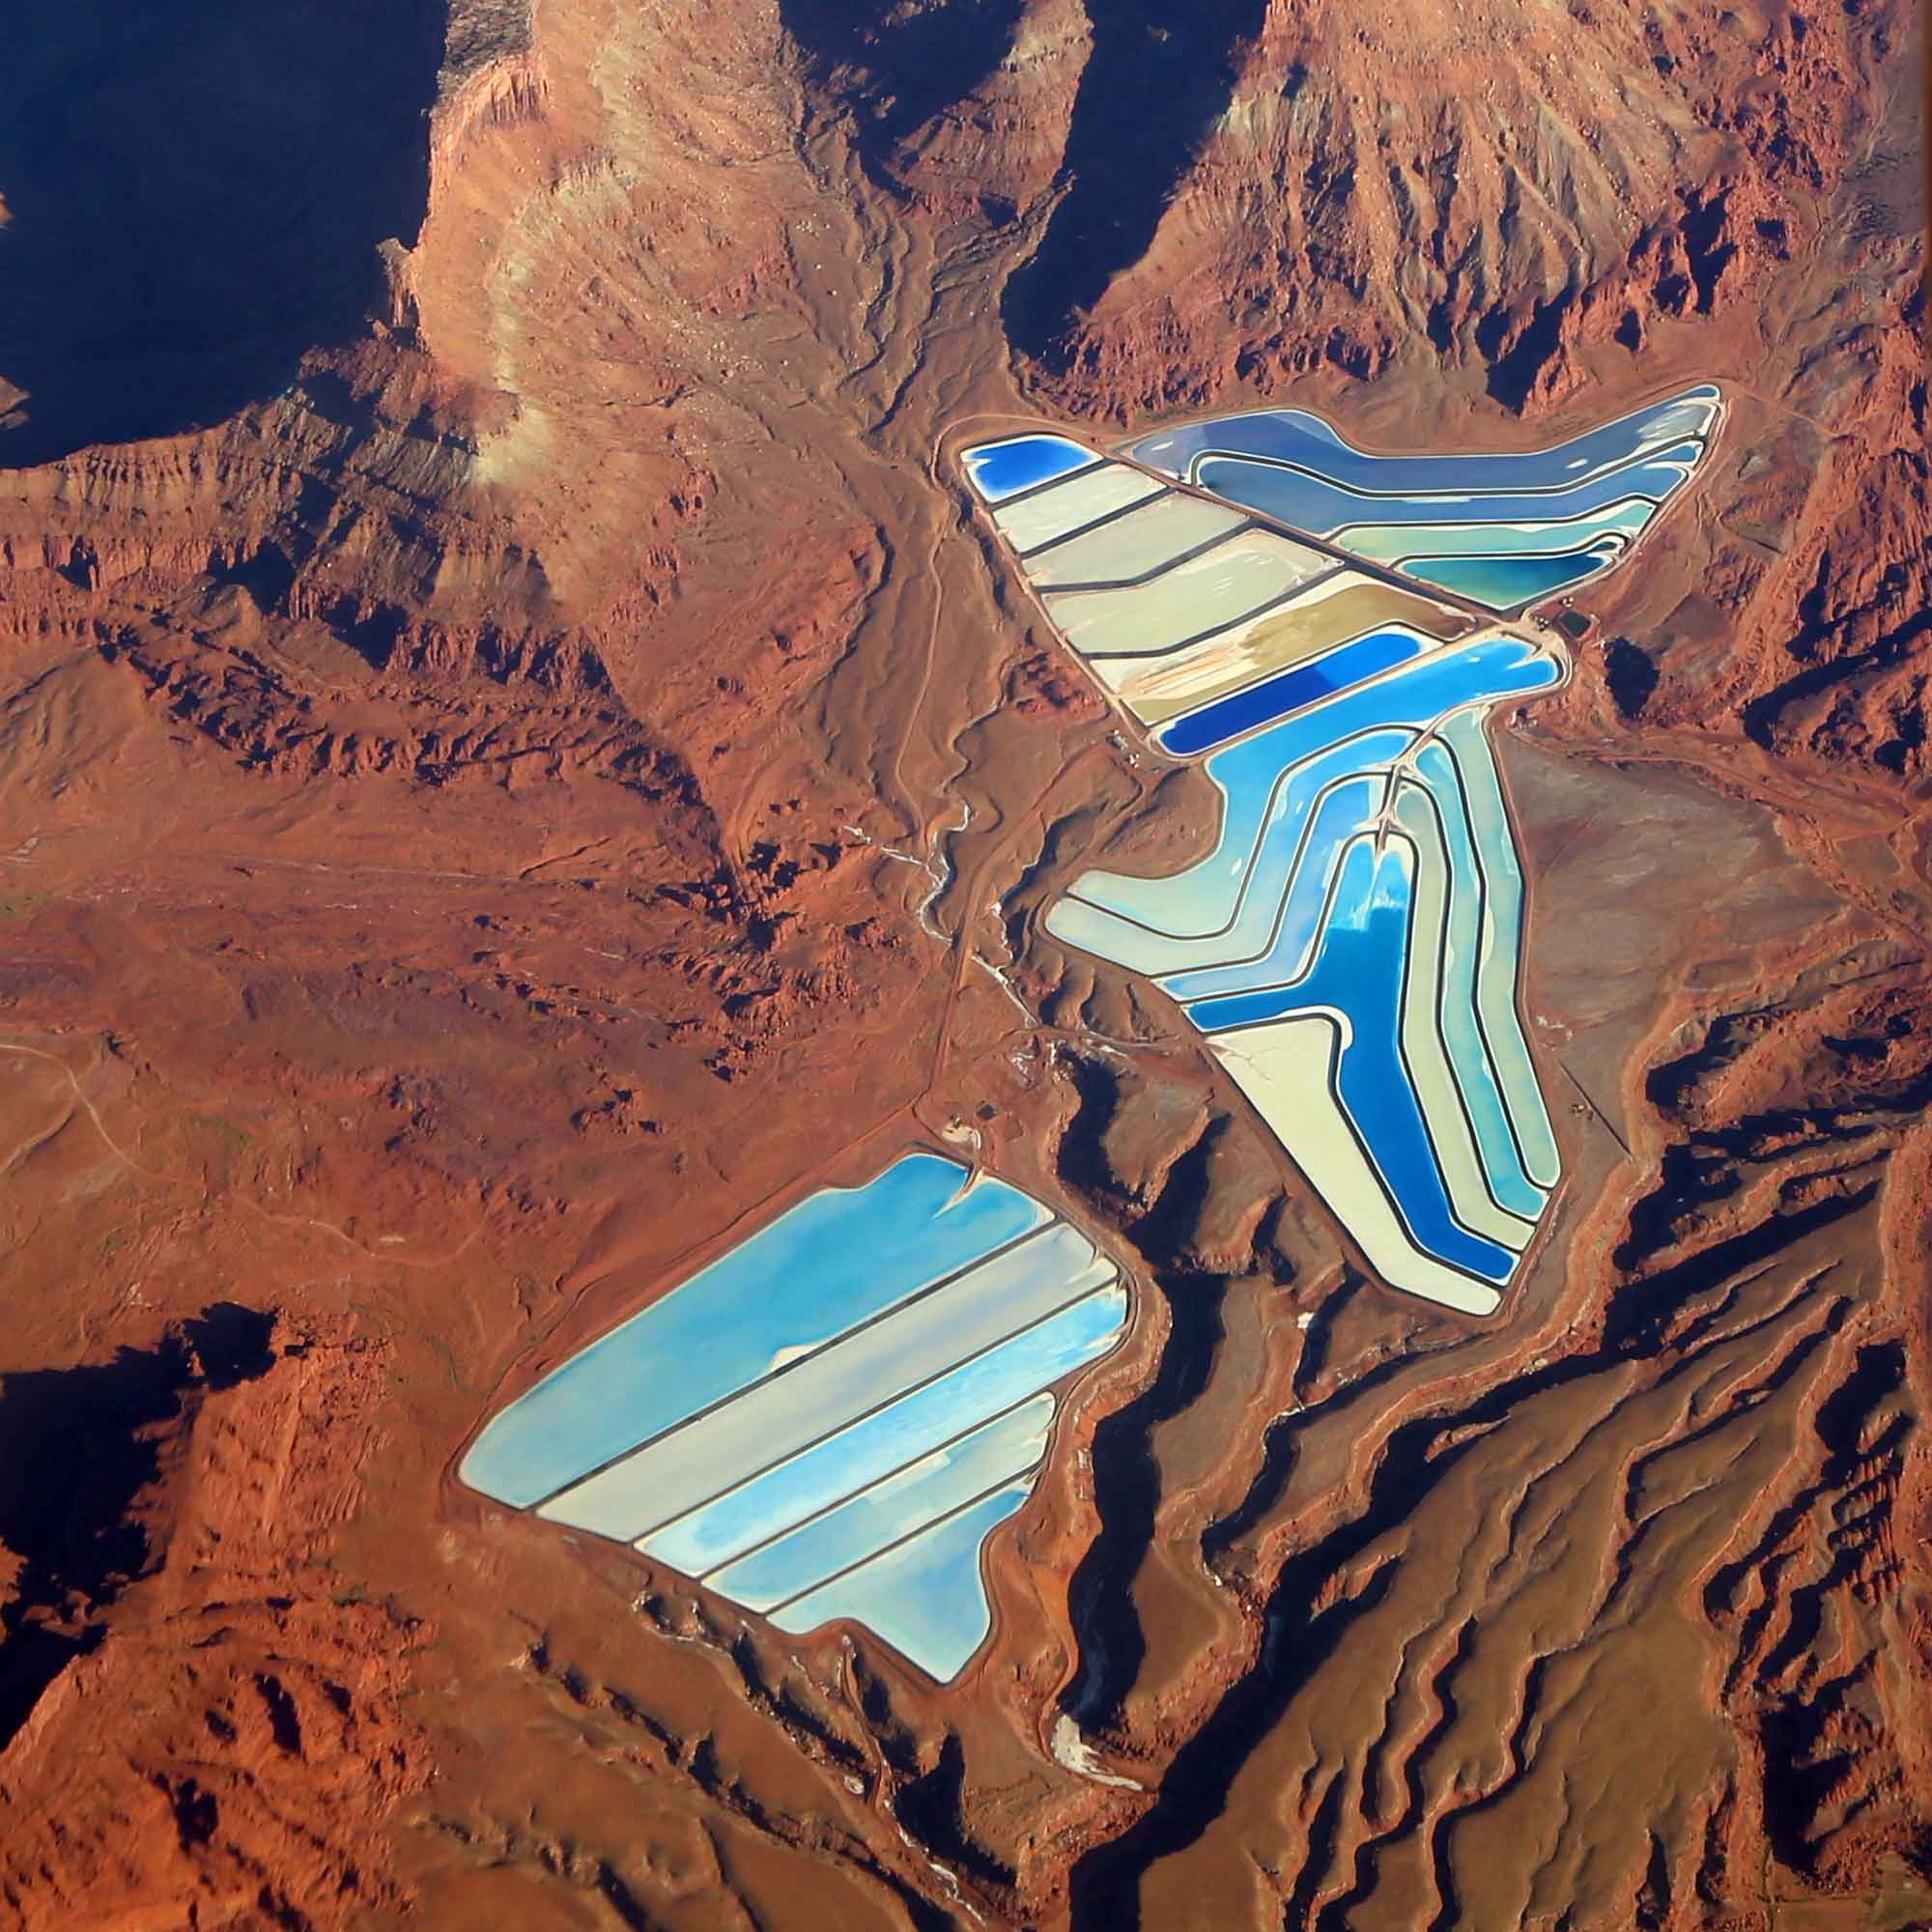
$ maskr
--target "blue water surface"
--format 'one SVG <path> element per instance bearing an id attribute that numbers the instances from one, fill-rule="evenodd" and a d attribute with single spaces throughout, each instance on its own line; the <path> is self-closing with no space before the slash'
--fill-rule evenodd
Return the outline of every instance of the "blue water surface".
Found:
<path id="1" fill-rule="evenodd" d="M 1125 1291 L 1116 1286 L 1089 1296 L 835 1435 L 734 1488 L 644 1540 L 645 1553 L 698 1577 L 761 1541 L 887 1475 L 958 1430 L 1001 1410 L 1057 1380 L 1104 1351 L 1123 1329 L 1127 1308 Z"/>
<path id="2" fill-rule="evenodd" d="M 1276 914 L 1268 945 L 1246 958 L 1222 951 L 1221 963 L 1165 976 L 1159 982 L 1181 1005 L 1236 991 L 1287 983 L 1304 970 L 1344 850 L 1373 818 L 1387 786 L 1385 777 L 1377 774 L 1341 781 L 1325 792 L 1315 810 L 1287 877 L 1275 883 Z M 1300 767 L 1296 777 L 1314 768 L 1313 764 Z"/>
<path id="3" fill-rule="evenodd" d="M 838 1616 L 862 1622 L 942 1682 L 955 1676 L 986 1638 L 992 1619 L 980 1570 L 980 1550 L 987 1536 L 1024 1505 L 1031 1488 L 1023 1478 L 785 1606 L 771 1619 L 780 1629 L 801 1634 Z"/>
<path id="4" fill-rule="evenodd" d="M 1350 692 L 1209 755 L 1201 768 L 1223 795 L 1222 830 L 1214 851 L 1198 866 L 1163 879 L 1094 870 L 1079 876 L 1072 890 L 1081 901 L 1177 937 L 1208 937 L 1224 930 L 1253 893 L 1281 893 L 1302 818 L 1324 782 L 1348 770 L 1381 763 L 1404 749 L 1409 731 L 1433 724 L 1459 706 L 1544 690 L 1561 675 L 1555 660 L 1515 638 L 1492 637 L 1422 656 L 1396 676 Z M 1194 963 L 1183 956 L 1137 970 L 1168 970 Z M 1264 827 L 1268 842 L 1258 855 Z"/>
<path id="5" fill-rule="evenodd" d="M 1375 632 L 1245 688 L 1175 721 L 1157 733 L 1164 750 L 1178 756 L 1208 749 L 1368 679 L 1422 653 L 1429 646 L 1419 634 L 1398 627 Z"/>
<path id="6" fill-rule="evenodd" d="M 1464 704 L 1526 694 L 1548 687 L 1561 676 L 1559 664 L 1525 639 L 1491 635 L 1461 646 L 1427 653 L 1396 677 L 1342 695 L 1208 759 L 1207 768 L 1233 795 L 1238 781 L 1270 783 L 1280 770 L 1307 758 L 1337 740 L 1383 724 L 1428 725 Z"/>
<path id="7" fill-rule="evenodd" d="M 1362 733 L 1281 774 L 1259 832 L 1244 815 L 1240 824 L 1256 841 L 1251 851 L 1225 839 L 1202 864 L 1162 880 L 1128 881 L 1122 875 L 1090 874 L 1048 911 L 1047 929 L 1056 936 L 1152 977 L 1212 973 L 1227 962 L 1249 960 L 1268 951 L 1281 918 L 1283 895 L 1311 819 L 1334 789 L 1361 782 L 1356 775 L 1387 764 L 1413 741 L 1406 727 Z M 1150 889 L 1137 895 L 1127 889 L 1135 884 Z M 1085 896 L 1091 884 L 1097 899 Z"/>
<path id="8" fill-rule="evenodd" d="M 696 1508 L 736 1481 L 867 1415 L 891 1394 L 928 1380 L 1103 1285 L 1114 1269 L 1075 1229 L 1061 1222 L 962 1272 L 929 1294 L 917 1296 L 790 1364 L 784 1373 L 768 1375 L 542 1504 L 544 1514 L 619 1540 L 636 1539 Z M 855 1282 L 865 1278 L 864 1249 L 856 1246 L 842 1258 Z"/>
<path id="9" fill-rule="evenodd" d="M 1437 995 L 1437 1013 L 1451 1065 L 1466 1106 L 1492 1197 L 1506 1209 L 1532 1221 L 1540 1216 L 1547 1200 L 1525 1170 L 1512 1123 L 1503 1079 L 1479 1023 L 1478 980 L 1487 874 L 1494 854 L 1478 848 L 1468 822 L 1462 785 L 1447 753 L 1434 742 L 1419 753 L 1415 767 L 1435 807 L 1427 836 L 1448 872 L 1447 942 Z M 1535 1077 L 1519 1031 L 1499 1048 L 1512 1057 L 1512 1071 L 1535 1088 Z M 1502 927 L 1511 942 L 1507 959 L 1514 969 L 1516 927 Z"/>
<path id="10" fill-rule="evenodd" d="M 733 1562 L 710 1578 L 713 1587 L 762 1613 L 853 1566 L 1037 1464 L 1044 1453 L 1055 1406 L 1052 1395 L 1043 1393 L 922 1458 Z"/>
<path id="11" fill-rule="evenodd" d="M 1392 495 L 1526 491 L 1569 488 L 1657 449 L 1709 434 L 1719 395 L 1715 385 L 1702 384 L 1607 424 L 1599 425 L 1552 448 L 1516 453 L 1435 456 L 1378 456 L 1354 448 L 1321 418 L 1296 410 L 1267 411 L 1222 418 L 1141 439 L 1130 453 L 1148 467 L 1182 476 L 1197 458 L 1211 450 L 1293 463 L 1348 488 Z"/>
<path id="12" fill-rule="evenodd" d="M 1523 495 L 1449 495 L 1375 497 L 1352 492 L 1297 469 L 1236 457 L 1209 456 L 1200 462 L 1198 481 L 1222 497 L 1297 528 L 1329 535 L 1350 526 L 1454 523 L 1532 525 L 1574 520 L 1632 495 L 1662 503 L 1686 483 L 1702 447 L 1691 442 L 1637 464 L 1596 475 L 1565 491 Z"/>
<path id="13" fill-rule="evenodd" d="M 1188 1013 L 1206 1033 L 1257 1024 L 1320 1008 L 1338 1009 L 1349 1020 L 1352 1037 L 1340 1052 L 1336 1077 L 1341 1103 L 1366 1144 L 1412 1236 L 1422 1250 L 1492 1283 L 1507 1282 L 1518 1260 L 1509 1250 L 1470 1233 L 1456 1221 L 1416 1095 L 1400 1054 L 1400 1008 L 1410 914 L 1412 849 L 1405 838 L 1391 839 L 1378 855 L 1373 839 L 1363 837 L 1349 854 L 1312 971 L 1296 985 L 1203 1002 Z"/>
<path id="14" fill-rule="evenodd" d="M 1099 461 L 1097 453 L 1062 436 L 1031 435 L 968 450 L 963 459 L 973 485 L 986 501 L 995 502 Z"/>
<path id="15" fill-rule="evenodd" d="M 1513 611 L 1603 569 L 1614 557 L 1590 549 L 1538 556 L 1421 557 L 1403 561 L 1397 567 L 1406 575 L 1459 594 L 1501 612 Z"/>
<path id="16" fill-rule="evenodd" d="M 1049 1210 L 1023 1193 L 985 1177 L 962 1196 L 963 1168 L 939 1156 L 920 1152 L 901 1159 L 863 1187 L 816 1192 L 547 1377 L 488 1423 L 465 1458 L 460 1474 L 468 1486 L 519 1507 L 527 1506 L 761 1377 L 781 1354 L 815 1347 L 1046 1222 Z"/>
<path id="17" fill-rule="evenodd" d="M 1561 1173 L 1554 1135 L 1521 1025 L 1516 995 L 1516 973 L 1524 923 L 1524 891 L 1520 865 L 1494 758 L 1476 714 L 1460 714 L 1443 723 L 1440 748 L 1433 745 L 1424 758 L 1451 753 L 1473 840 L 1482 857 L 1487 922 L 1496 942 L 1497 955 L 1478 981 L 1478 999 L 1487 1037 L 1492 1043 L 1528 1178 L 1542 1188 L 1552 1186 Z"/>

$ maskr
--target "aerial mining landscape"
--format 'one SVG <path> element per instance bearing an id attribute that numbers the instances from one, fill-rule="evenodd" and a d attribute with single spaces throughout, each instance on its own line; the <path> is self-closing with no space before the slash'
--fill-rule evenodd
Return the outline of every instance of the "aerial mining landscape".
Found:
<path id="1" fill-rule="evenodd" d="M 71 1 L 10 31 L 0 123 L 0 1924 L 33 1932 L 1909 1932 L 1932 1920 L 1932 485 L 1928 478 L 1923 17 L 1907 0 L 266 0 Z"/>

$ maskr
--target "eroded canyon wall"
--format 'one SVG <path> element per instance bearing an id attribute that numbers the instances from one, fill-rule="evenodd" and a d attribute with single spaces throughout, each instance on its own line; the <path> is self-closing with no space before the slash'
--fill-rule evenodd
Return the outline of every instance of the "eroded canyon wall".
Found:
<path id="1" fill-rule="evenodd" d="M 1926 470 L 1918 55 L 1909 7 L 1412 9 L 950 0 L 888 13 L 843 0 L 454 0 L 448 18 L 350 11 L 318 68 L 285 21 L 238 69 L 232 10 L 197 7 L 168 60 L 67 9 L 14 73 L 79 118 L 0 145 L 0 1133 L 9 1337 L 0 1366 L 0 1893 L 22 1924 L 546 1925 L 1903 1926 L 1927 1915 L 1927 1140 Z M 1540 1261 L 1492 1321 L 1471 1323 L 1379 1288 L 1157 994 L 1054 945 L 1038 915 L 1085 866 L 1174 870 L 1206 848 L 1197 782 L 1122 740 L 950 487 L 942 440 L 1046 414 L 1103 434 L 1206 409 L 1290 400 L 1381 448 L 1526 447 L 1690 379 L 1724 384 L 1731 426 L 1697 497 L 1596 592 L 1571 686 L 1500 735 L 1533 892 L 1525 996 L 1570 1176 Z M 1073 1393 L 1034 1502 L 992 1545 L 995 1642 L 950 1692 L 862 1637 L 786 1638 L 617 1550 L 482 1507 L 448 1471 L 490 1407 L 825 1172 L 923 1141 L 962 1147 L 1091 1227 L 1137 1280 L 1129 1342 Z M 106 213 L 156 152 L 169 224 Z M 105 121 L 120 130 L 91 185 L 51 166 Z M 266 160 L 303 131 L 315 166 L 293 195 Z"/>

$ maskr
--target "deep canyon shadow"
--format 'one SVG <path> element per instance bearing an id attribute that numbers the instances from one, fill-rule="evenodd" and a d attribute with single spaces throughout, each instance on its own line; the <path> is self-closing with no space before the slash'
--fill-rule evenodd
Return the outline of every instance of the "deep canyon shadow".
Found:
<path id="1" fill-rule="evenodd" d="M 442 9 L 430 0 L 75 0 L 26 10 L 10 32 L 0 81 L 0 379 L 27 395 L 12 413 L 0 407 L 0 467 L 47 462 L 94 442 L 166 435 L 217 421 L 288 382 L 305 349 L 354 334 L 381 287 L 380 242 L 414 242 L 427 203 L 428 118 L 442 50 Z"/>
<path id="2" fill-rule="evenodd" d="M 1009 281 L 1003 298 L 1003 322 L 1013 348 L 1051 366 L 1065 358 L 1063 339 L 1070 319 L 1095 301 L 1116 275 L 1145 255 L 1172 192 L 1229 102 L 1243 43 L 1261 32 L 1265 0 L 1100 0 L 1089 9 L 1094 45 L 1079 84 L 1061 176 L 1067 185 L 1036 253 Z"/>
<path id="3" fill-rule="evenodd" d="M 1333 1585 L 1376 1540 L 1411 1517 L 1420 1499 L 1443 1480 L 1487 1430 L 1546 1390 L 1579 1385 L 1632 1361 L 1665 1354 L 1695 1337 L 1695 1326 L 1671 1334 L 1672 1319 L 1689 1303 L 1870 1202 L 1875 1185 L 1785 1213 L 1625 1285 L 1610 1302 L 1599 1345 L 1527 1370 L 1479 1395 L 1458 1412 L 1424 1415 L 1395 1428 L 1370 1481 L 1367 1502 L 1357 1515 L 1290 1552 L 1277 1572 L 1264 1606 L 1262 1643 L 1253 1668 L 1230 1686 L 1206 1720 L 1176 1752 L 1150 1806 L 1124 1832 L 1087 1850 L 1070 1872 L 1069 1922 L 1074 1932 L 1156 1932 L 1142 1917 L 1140 1887 L 1151 1866 L 1194 1843 L 1225 1808 L 1238 1774 L 1356 1621 L 1372 1613 L 1393 1572 L 1385 1568 L 1358 1595 L 1335 1594 Z M 1282 1923 L 1309 1928 L 1316 1886 L 1332 1857 L 1342 1781 L 1338 1776 L 1313 1829 Z M 1526 1687 L 1512 1748 L 1520 1762 L 1539 1707 Z M 1843 1321 L 1842 1306 L 1803 1347 L 1813 1349 Z M 1448 1884 L 1447 1864 L 1436 1860 L 1436 1882 Z"/>
<path id="4" fill-rule="evenodd" d="M 0 1552 L 16 1566 L 11 1596 L 0 1607 L 0 1751 L 24 1722 L 49 1683 L 96 1639 L 87 1618 L 140 1574 L 149 1556 L 148 1536 L 131 1506 L 158 1472 L 160 1437 L 192 1393 L 223 1390 L 266 1372 L 272 1362 L 273 1315 L 223 1302 L 172 1329 L 152 1350 L 123 1348 L 104 1363 L 0 1374 Z"/>
<path id="5" fill-rule="evenodd" d="M 1006 56 L 1024 0 L 938 0 L 919 8 L 897 8 L 872 0 L 781 0 L 780 11 L 785 29 L 826 81 L 847 80 L 844 91 L 858 117 L 860 153 L 873 172 L 887 178 L 894 153 L 906 138 L 977 87 Z"/>

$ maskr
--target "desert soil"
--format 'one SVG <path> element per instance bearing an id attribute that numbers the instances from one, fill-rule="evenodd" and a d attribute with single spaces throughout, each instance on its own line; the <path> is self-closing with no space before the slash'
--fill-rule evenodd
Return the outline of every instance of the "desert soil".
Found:
<path id="1" fill-rule="evenodd" d="M 83 0 L 33 27 L 0 101 L 0 1918 L 23 1927 L 916 1927 L 1876 1931 L 1932 1922 L 1932 780 L 1919 54 L 1906 0 L 1676 8 L 947 0 L 890 12 L 840 0 L 470 0 L 337 9 L 319 53 L 307 9 L 190 4 L 164 43 Z M 1474 1322 L 1383 1290 L 1159 995 L 1048 940 L 1042 909 L 1084 866 L 1173 868 L 1207 846 L 1203 781 L 1124 740 L 967 509 L 944 459 L 965 435 L 1046 417 L 1105 437 L 1208 411 L 1290 401 L 1381 448 L 1525 447 L 1699 379 L 1726 387 L 1727 432 L 1693 497 L 1599 588 L 1572 684 L 1498 729 L 1533 895 L 1523 998 L 1567 1167 L 1554 1218 L 1497 1319 Z M 973 1133 L 989 1167 L 1071 1214 L 1132 1271 L 1130 1337 L 1065 1406 L 1035 1500 L 989 1547 L 995 1639 L 944 1690 L 858 1631 L 789 1640 L 626 1551 L 490 1507 L 452 1480 L 463 1442 L 500 1400 L 810 1186 Z"/>

